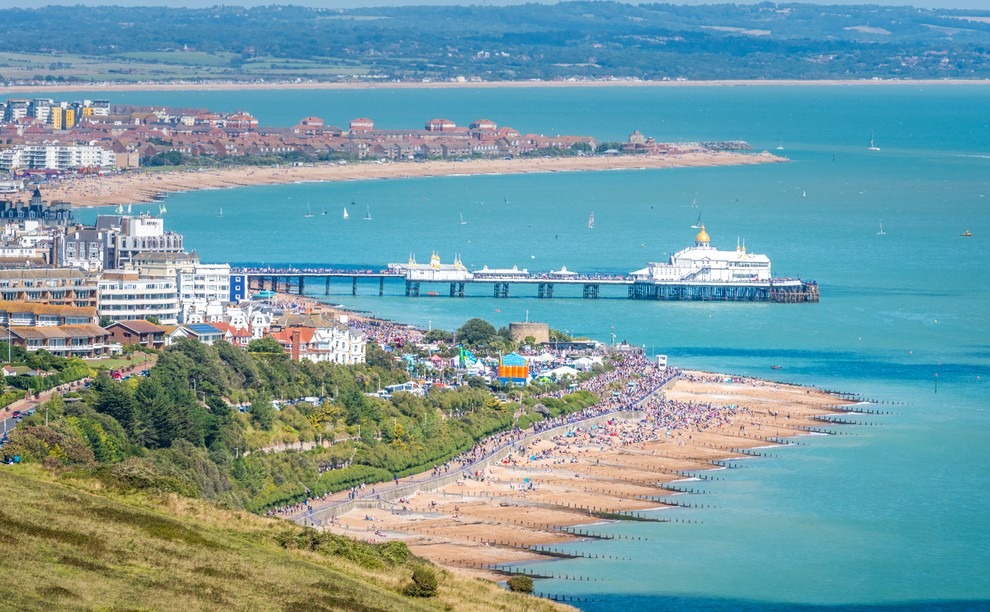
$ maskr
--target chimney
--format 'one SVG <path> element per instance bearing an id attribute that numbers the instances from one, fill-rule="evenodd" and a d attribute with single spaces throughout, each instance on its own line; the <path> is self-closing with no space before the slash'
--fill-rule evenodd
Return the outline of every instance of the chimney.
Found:
<path id="1" fill-rule="evenodd" d="M 292 342 L 291 353 L 291 359 L 294 361 L 300 361 L 301 330 L 297 329 L 293 329 L 291 335 Z"/>

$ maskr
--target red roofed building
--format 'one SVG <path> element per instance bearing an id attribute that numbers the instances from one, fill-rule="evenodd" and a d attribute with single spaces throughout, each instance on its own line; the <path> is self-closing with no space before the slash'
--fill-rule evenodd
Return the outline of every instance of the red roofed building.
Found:
<path id="1" fill-rule="evenodd" d="M 425 129 L 432 132 L 443 131 L 450 131 L 457 127 L 455 123 L 447 119 L 439 118 L 428 120 L 425 125 Z"/>
<path id="2" fill-rule="evenodd" d="M 159 349 L 165 346 L 165 329 L 148 321 L 141 319 L 116 322 L 110 325 L 106 329 L 112 341 L 125 345 L 139 345 L 143 347 Z"/>
<path id="3" fill-rule="evenodd" d="M 253 338 L 251 331 L 247 327 L 241 328 L 237 328 L 227 323 L 220 322 L 210 323 L 214 327 L 224 332 L 223 339 L 229 343 L 236 346 L 245 347 Z"/>
<path id="4" fill-rule="evenodd" d="M 365 362 L 366 340 L 363 335 L 350 329 L 339 323 L 324 320 L 321 316 L 313 315 L 286 317 L 286 326 L 276 331 L 271 331 L 268 335 L 278 341 L 295 361 L 307 360 L 315 362 L 326 362 L 342 364 L 359 364 Z"/>
<path id="5" fill-rule="evenodd" d="M 352 133 L 360 133 L 374 130 L 374 123 L 371 119 L 365 118 L 355 118 L 349 124 L 349 131 Z"/>

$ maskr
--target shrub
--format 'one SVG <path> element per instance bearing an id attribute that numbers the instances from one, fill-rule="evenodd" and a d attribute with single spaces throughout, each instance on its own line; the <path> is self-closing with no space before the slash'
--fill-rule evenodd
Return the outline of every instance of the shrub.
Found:
<path id="1" fill-rule="evenodd" d="M 405 595 L 413 597 L 432 597 L 436 595 L 437 591 L 438 583 L 436 575 L 434 571 L 428 567 L 420 565 L 416 567 L 413 572 L 411 583 L 406 586 L 403 592 Z"/>
<path id="2" fill-rule="evenodd" d="M 507 584 L 510 590 L 510 591 L 530 594 L 533 592 L 534 584 L 533 579 L 528 576 L 516 575 L 508 579 Z"/>

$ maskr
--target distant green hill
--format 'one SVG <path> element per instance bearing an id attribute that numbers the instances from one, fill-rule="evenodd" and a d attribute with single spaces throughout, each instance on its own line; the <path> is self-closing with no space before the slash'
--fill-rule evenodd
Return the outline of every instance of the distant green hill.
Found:
<path id="1" fill-rule="evenodd" d="M 544 600 L 510 593 L 489 582 L 467 579 L 433 567 L 440 580 L 436 598 L 412 598 L 401 594 L 415 567 L 429 564 L 411 556 L 403 543 L 373 546 L 344 538 L 329 536 L 287 522 L 221 509 L 206 502 L 173 496 L 156 497 L 142 494 L 111 492 L 90 477 L 56 476 L 37 465 L 0 466 L 0 555 L 0 608 L 21 610 L 122 609 L 161 610 L 350 610 L 549 610 L 562 608 Z"/>
<path id="2" fill-rule="evenodd" d="M 433 6 L 330 9 L 281 6 L 189 8 L 56 6 L 1 10 L 0 81 L 51 81 L 286 80 L 300 78 L 327 81 L 355 79 L 374 82 L 461 79 L 472 81 L 631 78 L 650 80 L 775 79 L 990 78 L 986 52 L 990 39 L 990 11 L 861 5 L 825 5 L 788 3 L 676 5 L 605 2 L 565 2 L 514 6 Z"/>

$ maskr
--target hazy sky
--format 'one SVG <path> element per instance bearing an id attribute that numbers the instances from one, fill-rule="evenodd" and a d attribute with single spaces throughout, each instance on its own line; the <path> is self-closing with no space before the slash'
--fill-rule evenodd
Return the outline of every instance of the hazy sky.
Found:
<path id="1" fill-rule="evenodd" d="M 199 8 L 214 6 L 220 4 L 248 6 L 279 4 L 291 4 L 327 8 L 347 8 L 390 5 L 396 6 L 419 5 L 478 5 L 487 6 L 527 3 L 535 0 L 296 0 L 291 2 L 272 0 L 78 0 L 0 0 L 0 8 L 12 8 L 35 7 L 46 5 L 94 5 L 194 7 Z M 813 4 L 869 4 L 893 6 L 907 5 L 930 8 L 989 9 L 990 3 L 986 0 L 830 0 L 826 2 L 817 2 Z M 683 0 L 671 3 L 693 5 L 716 3 L 697 0 Z M 742 4 L 756 3 L 760 0 L 736 2 Z"/>

